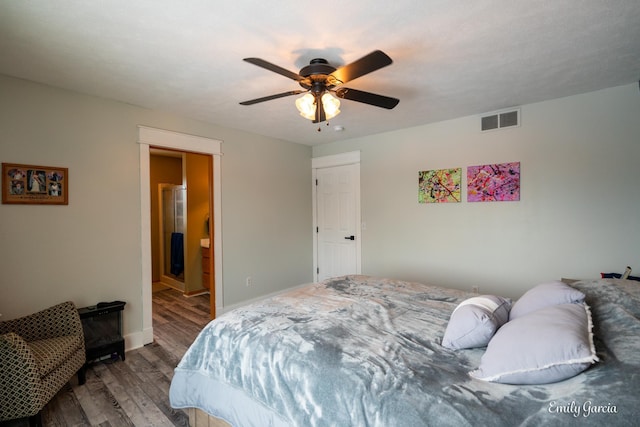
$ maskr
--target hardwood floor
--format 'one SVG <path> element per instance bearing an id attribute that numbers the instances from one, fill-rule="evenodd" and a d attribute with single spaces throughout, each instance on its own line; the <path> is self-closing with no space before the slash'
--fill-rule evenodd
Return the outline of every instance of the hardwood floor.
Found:
<path id="1" fill-rule="evenodd" d="M 110 360 L 92 363 L 87 371 L 85 385 L 79 386 L 76 376 L 59 392 L 42 411 L 43 426 L 102 426 L 188 426 L 188 418 L 185 411 L 172 409 L 169 404 L 168 393 L 173 370 L 186 350 L 198 333 L 209 321 L 209 294 L 186 298 L 178 290 L 168 289 L 153 293 L 153 315 L 154 343 L 126 353 L 126 361 Z M 1 427 L 29 425 L 25 420 L 6 423 L 1 423 Z"/>

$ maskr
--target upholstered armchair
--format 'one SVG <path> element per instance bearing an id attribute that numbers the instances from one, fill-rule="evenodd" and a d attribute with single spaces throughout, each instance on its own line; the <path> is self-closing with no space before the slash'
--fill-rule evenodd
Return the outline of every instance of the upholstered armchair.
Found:
<path id="1" fill-rule="evenodd" d="M 31 315 L 16 319 L 0 322 L 0 421 L 28 417 L 31 425 L 41 425 L 41 410 L 62 387 L 78 372 L 78 383 L 83 384 L 85 380 L 85 348 L 82 324 L 73 302 L 65 302 Z"/>

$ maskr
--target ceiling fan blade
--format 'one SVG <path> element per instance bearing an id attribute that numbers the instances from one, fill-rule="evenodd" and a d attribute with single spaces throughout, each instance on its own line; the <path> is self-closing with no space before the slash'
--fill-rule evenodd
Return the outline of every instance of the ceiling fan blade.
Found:
<path id="1" fill-rule="evenodd" d="M 281 67 L 259 58 L 244 58 L 243 60 L 250 63 L 268 70 L 279 74 L 291 79 L 298 81 L 305 79 L 298 74 Z"/>
<path id="2" fill-rule="evenodd" d="M 239 103 L 242 105 L 251 105 L 262 102 L 280 98 L 288 96 L 293 95 L 301 94 L 307 92 L 304 90 L 293 90 L 295 91 L 290 91 L 282 93 L 259 98 L 247 101 L 241 102 Z"/>
<path id="3" fill-rule="evenodd" d="M 363 91 L 346 88 L 340 88 L 334 92 L 340 98 L 359 102 L 387 109 L 392 109 L 399 103 L 399 99 Z"/>
<path id="4" fill-rule="evenodd" d="M 330 74 L 342 84 L 377 70 L 391 64 L 393 62 L 391 58 L 383 52 L 379 50 L 377 50 L 351 63 L 339 68 Z"/>

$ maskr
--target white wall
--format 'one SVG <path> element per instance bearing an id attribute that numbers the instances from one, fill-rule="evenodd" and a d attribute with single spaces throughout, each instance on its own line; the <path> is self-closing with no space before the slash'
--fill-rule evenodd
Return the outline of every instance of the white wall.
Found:
<path id="1" fill-rule="evenodd" d="M 69 171 L 69 206 L 0 205 L 0 312 L 6 320 L 66 300 L 72 300 L 80 307 L 101 301 L 122 300 L 127 302 L 124 318 L 124 334 L 140 333 L 142 329 L 141 247 L 138 124 L 223 140 L 222 178 L 223 285 L 226 305 L 291 287 L 312 280 L 310 147 L 267 138 L 103 99 L 78 94 L 0 75 L 0 158 L 1 162 L 67 167 Z M 254 274 L 254 286 L 246 289 L 243 278 L 249 273 Z"/>
<path id="2" fill-rule="evenodd" d="M 225 142 L 223 146 L 222 170 L 223 176 L 222 213 L 224 256 L 224 305 L 234 304 L 301 284 L 311 282 L 313 278 L 312 261 L 311 160 L 311 148 L 300 144 L 275 144 L 268 138 L 254 135 L 250 141 L 237 138 L 232 144 Z M 246 276 L 252 276 L 252 287 L 246 287 Z"/>
<path id="3" fill-rule="evenodd" d="M 482 293 L 498 293 L 515 298 L 535 284 L 560 277 L 597 277 L 601 271 L 622 272 L 627 264 L 640 270 L 640 96 L 637 83 L 582 95 L 522 106 L 522 127 L 480 133 L 479 115 L 314 147 L 314 157 L 361 149 L 362 220 L 367 227 L 363 232 L 363 273 L 420 281 L 468 290 L 476 284 Z M 521 161 L 521 202 L 466 203 L 466 166 Z M 418 170 L 463 167 L 463 202 L 455 204 L 417 204 Z"/>

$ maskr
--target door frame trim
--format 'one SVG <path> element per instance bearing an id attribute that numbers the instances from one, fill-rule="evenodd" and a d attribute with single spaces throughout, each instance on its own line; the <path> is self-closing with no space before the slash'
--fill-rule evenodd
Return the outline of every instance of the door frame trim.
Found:
<path id="1" fill-rule="evenodd" d="M 143 330 L 142 345 L 153 343 L 152 304 L 151 228 L 150 201 L 150 146 L 173 149 L 211 155 L 213 159 L 213 185 L 210 200 L 213 200 L 213 215 L 214 273 L 213 282 L 215 290 L 216 312 L 220 314 L 223 310 L 222 244 L 221 207 L 221 146 L 223 141 L 156 128 L 138 125 L 138 140 L 140 156 L 141 237 L 142 326 Z"/>
<path id="2" fill-rule="evenodd" d="M 312 158 L 312 204 L 313 226 L 312 232 L 313 236 L 313 277 L 314 282 L 318 282 L 318 246 L 317 229 L 318 225 L 317 210 L 317 189 L 316 182 L 318 169 L 349 165 L 357 165 L 355 210 L 356 212 L 356 274 L 361 274 L 361 270 L 362 260 L 361 256 L 362 246 L 361 222 L 360 181 L 360 150 L 349 152 Z"/>

